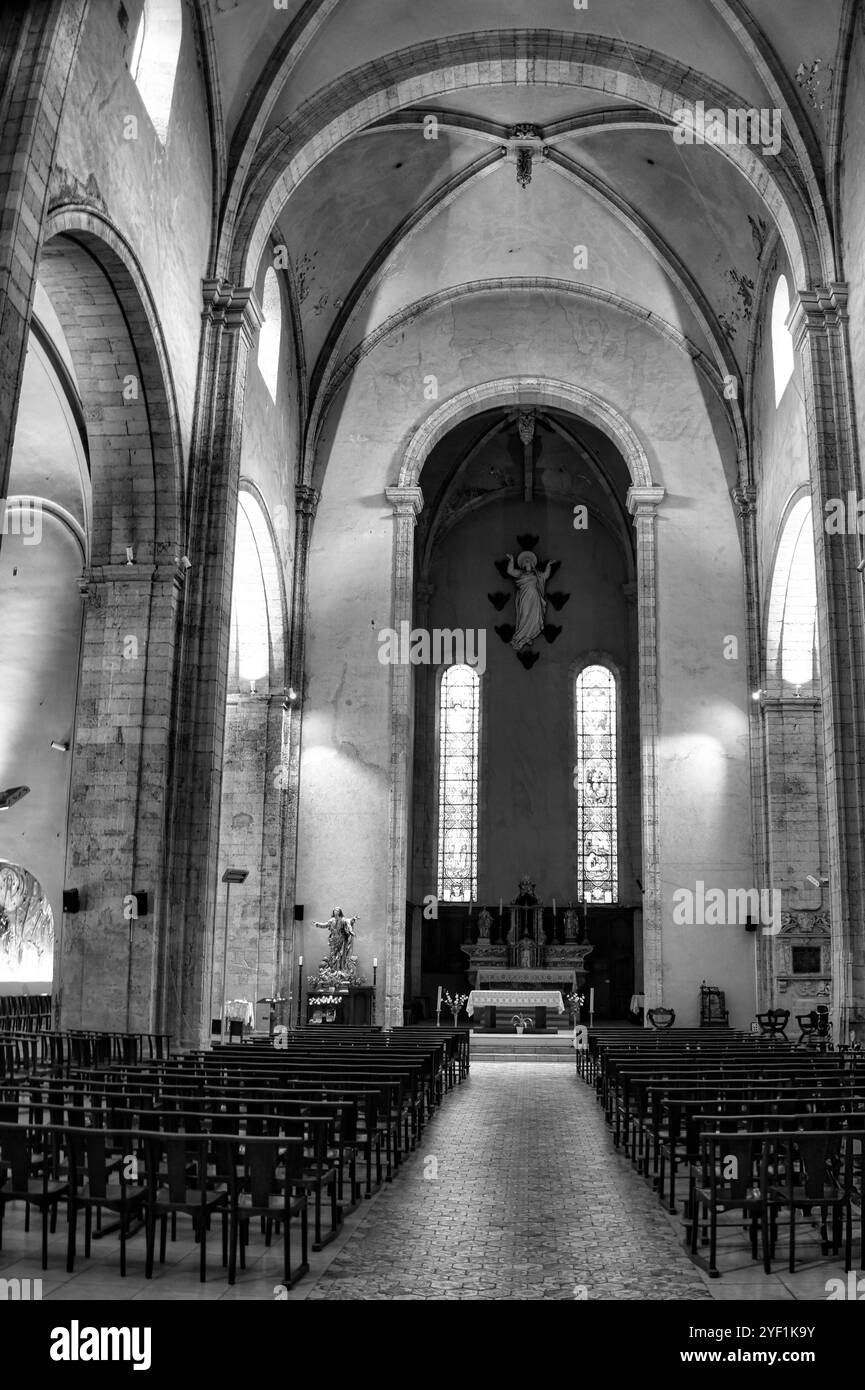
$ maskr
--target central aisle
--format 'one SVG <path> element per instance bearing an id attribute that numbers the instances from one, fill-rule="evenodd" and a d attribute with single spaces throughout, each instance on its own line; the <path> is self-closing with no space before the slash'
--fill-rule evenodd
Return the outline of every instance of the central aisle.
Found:
<path id="1" fill-rule="evenodd" d="M 573 1068 L 542 1063 L 473 1064 L 469 1080 L 450 1095 L 392 1186 L 387 1184 L 359 1227 L 307 1295 L 312 1299 L 575 1299 L 575 1286 L 584 1285 L 588 1300 L 642 1299 L 667 1300 L 711 1299 L 710 1293 L 678 1244 L 656 1198 L 615 1152 L 591 1090 L 576 1079 Z"/>

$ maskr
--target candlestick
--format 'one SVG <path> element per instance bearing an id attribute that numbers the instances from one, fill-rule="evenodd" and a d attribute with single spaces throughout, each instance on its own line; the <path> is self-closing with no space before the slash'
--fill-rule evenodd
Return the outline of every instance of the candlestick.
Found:
<path id="1" fill-rule="evenodd" d="M 377 968 L 377 958 L 373 958 L 373 969 Z"/>
<path id="2" fill-rule="evenodd" d="M 499 916 L 501 919 L 503 908 L 503 901 L 500 896 L 499 907 Z"/>
<path id="3" fill-rule="evenodd" d="M 555 896 L 552 900 L 553 915 L 555 921 L 556 915 L 556 901 Z"/>
<path id="4" fill-rule="evenodd" d="M 298 959 L 298 963 L 299 967 L 302 967 L 303 963 L 303 957 L 301 954 Z"/>

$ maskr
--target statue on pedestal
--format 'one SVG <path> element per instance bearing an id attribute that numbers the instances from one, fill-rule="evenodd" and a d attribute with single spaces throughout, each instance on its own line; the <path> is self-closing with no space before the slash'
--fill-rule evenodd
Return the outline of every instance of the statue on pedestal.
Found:
<path id="1" fill-rule="evenodd" d="M 315 922 L 314 926 L 319 929 L 327 930 L 329 934 L 329 951 L 321 965 L 317 979 L 321 986 L 357 984 L 361 982 L 357 974 L 357 958 L 352 952 L 355 936 L 354 926 L 357 920 L 357 916 L 346 918 L 340 907 L 333 907 L 331 918 L 324 922 Z"/>
<path id="2" fill-rule="evenodd" d="M 478 917 L 478 937 L 479 941 L 489 941 L 492 924 L 493 920 L 492 915 L 485 906 L 481 910 Z"/>
<path id="3" fill-rule="evenodd" d="M 580 924 L 579 917 L 579 911 L 572 903 L 568 903 L 564 911 L 564 937 L 565 941 L 577 941 L 579 937 Z"/>

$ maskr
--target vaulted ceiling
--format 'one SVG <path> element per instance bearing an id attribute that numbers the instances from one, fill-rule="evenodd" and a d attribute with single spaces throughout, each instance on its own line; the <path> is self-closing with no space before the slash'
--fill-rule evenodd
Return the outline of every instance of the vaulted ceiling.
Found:
<path id="1" fill-rule="evenodd" d="M 794 224 L 811 248 L 810 274 L 838 274 L 831 196 L 837 128 L 833 74 L 850 6 L 833 0 L 607 0 L 579 9 L 568 0 L 444 0 L 428 5 L 400 0 L 288 0 L 282 9 L 251 0 L 201 0 L 208 7 L 213 69 L 222 111 L 226 185 L 220 236 L 226 266 L 256 217 L 289 251 L 313 415 L 368 335 L 420 309 L 430 296 L 475 292 L 483 283 L 503 279 L 576 284 L 600 295 L 617 295 L 671 327 L 721 374 L 747 372 L 756 286 L 780 229 L 788 244 Z M 752 149 L 746 158 L 712 143 L 681 145 L 657 91 L 681 95 L 684 104 L 780 111 L 782 143 L 776 155 Z M 531 181 L 517 182 L 519 147 L 532 150 Z"/>

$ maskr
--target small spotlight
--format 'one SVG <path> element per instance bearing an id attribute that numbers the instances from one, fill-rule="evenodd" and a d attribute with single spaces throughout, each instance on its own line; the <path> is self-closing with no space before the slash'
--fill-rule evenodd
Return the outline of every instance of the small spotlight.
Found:
<path id="1" fill-rule="evenodd" d="M 175 561 L 185 572 L 192 568 L 192 564 L 188 557 L 184 555 Z"/>
<path id="2" fill-rule="evenodd" d="M 816 888 L 820 886 L 820 882 L 818 878 L 810 874 L 806 875 L 805 882 L 810 885 Z"/>
<path id="3" fill-rule="evenodd" d="M 30 788 L 25 786 L 19 786 L 0 791 L 0 810 L 7 810 L 30 792 Z"/>
<path id="4" fill-rule="evenodd" d="M 290 702 L 296 702 L 298 698 L 297 692 L 292 688 L 294 687 L 289 687 L 288 698 Z"/>
<path id="5" fill-rule="evenodd" d="M 865 573 L 865 557 L 856 566 L 858 573 Z"/>
<path id="6" fill-rule="evenodd" d="M 50 746 L 53 750 L 65 753 L 69 751 L 69 743 L 57 741 L 52 741 Z"/>
<path id="7" fill-rule="evenodd" d="M 752 697 L 751 697 L 754 702 L 759 702 L 765 692 L 761 689 L 752 692 Z"/>
<path id="8" fill-rule="evenodd" d="M 126 546 L 126 563 L 128 566 L 134 564 L 134 552 L 132 546 Z"/>

